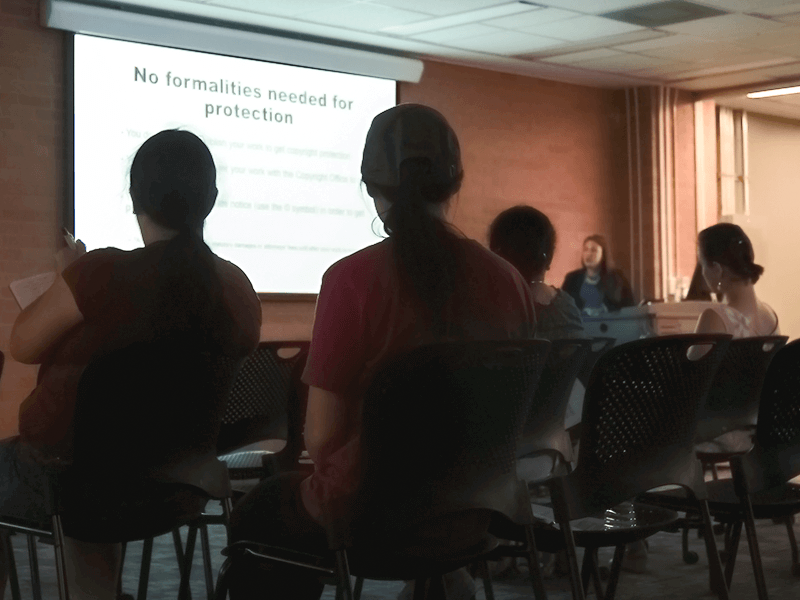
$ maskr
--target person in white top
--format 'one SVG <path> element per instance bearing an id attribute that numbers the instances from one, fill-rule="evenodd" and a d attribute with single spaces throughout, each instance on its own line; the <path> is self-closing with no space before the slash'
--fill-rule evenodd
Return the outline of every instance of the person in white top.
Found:
<path id="1" fill-rule="evenodd" d="M 698 237 L 698 260 L 709 289 L 715 293 L 721 302 L 705 310 L 699 317 L 695 331 L 699 333 L 729 333 L 735 338 L 774 335 L 779 333 L 778 316 L 770 306 L 757 298 L 754 287 L 765 268 L 755 263 L 752 245 L 748 237 L 739 226 L 728 223 L 719 223 L 701 231 Z"/>

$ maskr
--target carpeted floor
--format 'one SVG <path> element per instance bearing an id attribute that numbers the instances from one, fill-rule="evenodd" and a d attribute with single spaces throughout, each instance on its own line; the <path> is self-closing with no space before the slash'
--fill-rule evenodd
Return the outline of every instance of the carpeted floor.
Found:
<path id="1" fill-rule="evenodd" d="M 680 549 L 680 534 L 661 533 L 651 538 L 647 572 L 642 574 L 623 573 L 617 595 L 618 600 L 643 600 L 711 598 L 708 589 L 707 563 L 703 554 L 703 543 L 693 535 L 690 545 L 702 555 L 696 565 L 683 564 Z M 792 577 L 790 570 L 790 551 L 785 527 L 762 521 L 757 527 L 770 597 L 775 600 L 800 598 L 800 579 Z M 178 582 L 177 564 L 171 536 L 163 536 L 155 542 L 148 597 L 159 600 L 177 598 Z M 526 567 L 520 565 L 519 572 L 495 580 L 495 595 L 498 600 L 531 599 L 532 595 Z M 731 600 L 750 600 L 756 597 L 749 557 L 743 537 L 731 592 Z M 38 548 L 44 599 L 57 599 L 52 547 L 39 543 Z M 136 595 L 138 583 L 138 572 L 142 543 L 131 543 L 128 549 L 123 578 L 123 591 Z M 403 589 L 403 582 L 366 581 L 362 596 L 363 600 L 395 600 Z M 25 540 L 21 535 L 13 538 L 23 598 L 32 598 Z M 205 589 L 199 547 L 195 555 L 192 581 L 193 599 L 205 598 Z M 567 579 L 551 579 L 546 582 L 549 600 L 566 600 L 571 597 Z M 215 575 L 222 561 L 219 551 L 224 543 L 224 531 L 219 527 L 212 527 L 211 532 L 212 560 Z M 326 587 L 324 599 L 334 599 L 334 588 Z M 600 555 L 603 561 L 610 560 L 611 552 L 606 550 Z M 478 583 L 477 599 L 483 598 L 483 585 Z M 463 597 L 450 600 L 469 600 Z"/>

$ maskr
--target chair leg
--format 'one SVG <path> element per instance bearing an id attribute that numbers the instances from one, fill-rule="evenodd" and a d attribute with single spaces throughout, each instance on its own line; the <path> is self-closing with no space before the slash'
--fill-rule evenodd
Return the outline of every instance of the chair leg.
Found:
<path id="1" fill-rule="evenodd" d="M 28 554 L 29 558 L 32 593 L 34 600 L 42 600 L 40 578 L 38 562 L 37 547 L 36 548 L 37 541 L 35 535 L 27 534 L 27 538 Z M 58 551 L 56 548 L 56 557 L 58 557 Z M 62 573 L 58 572 L 59 576 Z"/>
<path id="2" fill-rule="evenodd" d="M 580 580 L 580 571 L 579 571 L 572 530 L 569 522 L 565 521 L 564 523 L 560 523 L 561 530 L 564 541 L 568 561 L 573 600 L 585 600 L 585 596 L 583 590 Z"/>
<path id="3" fill-rule="evenodd" d="M 354 600 L 360 600 L 364 582 L 364 578 L 360 576 L 356 578 L 356 582 L 353 591 Z"/>
<path id="4" fill-rule="evenodd" d="M 714 535 L 708 504 L 706 500 L 699 501 L 701 515 L 703 522 L 704 539 L 709 563 L 710 581 L 712 592 L 716 594 L 721 600 L 729 600 L 729 592 L 724 577 Z"/>
<path id="5" fill-rule="evenodd" d="M 615 596 L 616 590 L 618 584 L 625 552 L 625 544 L 616 546 L 609 577 L 605 593 L 602 597 L 604 600 L 613 600 Z M 601 597 L 599 594 L 597 598 Z"/>
<path id="6" fill-rule="evenodd" d="M 228 583 L 228 574 L 232 561 L 232 557 L 228 557 L 223 563 L 218 574 L 214 598 L 216 600 L 226 600 L 228 589 L 227 587 Z"/>
<path id="7" fill-rule="evenodd" d="M 3 545 L 6 558 L 9 582 L 12 596 L 12 600 L 21 600 L 21 595 L 17 570 L 13 547 L 10 537 L 10 533 L 7 531 L 3 531 L 0 535 L 0 541 Z"/>
<path id="8" fill-rule="evenodd" d="M 731 525 L 729 534 L 726 540 L 726 553 L 727 559 L 725 567 L 725 574 L 726 584 L 730 590 L 730 587 L 737 557 L 742 525 L 742 521 L 738 521 Z"/>
<path id="9" fill-rule="evenodd" d="M 351 583 L 349 567 L 346 552 L 342 549 L 336 551 L 337 592 L 337 596 L 340 589 L 344 600 L 353 600 L 353 593 Z"/>
<path id="10" fill-rule="evenodd" d="M 484 583 L 484 588 L 486 600 L 495 600 L 493 586 L 493 582 L 489 568 L 486 560 L 481 560 L 480 563 L 481 570 Z"/>
<path id="11" fill-rule="evenodd" d="M 539 559 L 535 539 L 535 530 L 533 525 L 530 524 L 525 527 L 527 542 L 529 571 L 535 600 L 547 600 L 547 596 L 543 581 L 543 575 L 539 563 Z"/>
<path id="12" fill-rule="evenodd" d="M 741 500 L 742 507 L 744 511 L 744 522 L 753 568 L 759 600 L 768 600 L 767 590 L 756 532 L 753 511 L 751 501 L 749 495 L 744 494 Z"/>
<path id="13" fill-rule="evenodd" d="M 214 589 L 213 574 L 211 566 L 211 559 L 210 544 L 207 524 L 204 523 L 200 525 L 201 547 L 203 559 L 204 572 L 207 594 L 207 600 L 213 600 Z"/>
<path id="14" fill-rule="evenodd" d="M 60 515 L 56 514 L 52 516 L 52 525 L 54 540 L 54 552 L 56 563 L 57 580 L 60 600 L 69 600 L 64 543 L 64 537 L 61 519 Z M 35 540 L 32 540 L 32 557 L 35 561 L 36 553 Z M 36 574 L 37 584 L 38 586 L 38 565 L 37 563 Z M 31 568 L 33 575 L 33 562 Z M 40 595 L 42 590 L 38 590 Z"/>
<path id="15" fill-rule="evenodd" d="M 794 531 L 794 520 L 793 516 L 790 516 L 785 519 L 785 523 L 790 544 L 792 564 L 791 569 L 792 575 L 796 577 L 800 577 L 800 557 L 798 551 L 798 547 Z"/>
<path id="16" fill-rule="evenodd" d="M 190 600 L 190 577 L 196 539 L 198 530 L 196 526 L 189 526 L 185 550 L 183 554 L 183 560 L 181 564 L 181 579 L 178 600 Z"/>
<path id="17" fill-rule="evenodd" d="M 584 548 L 584 552 L 580 576 L 581 574 L 581 584 L 584 595 L 588 594 L 588 588 L 595 561 L 594 560 L 594 555 L 595 549 L 586 547 L 588 548 Z"/>
<path id="18" fill-rule="evenodd" d="M 143 545 L 140 569 L 139 584 L 137 595 L 137 600 L 146 600 L 149 581 L 149 575 L 152 557 L 153 538 L 148 538 L 143 541 Z"/>

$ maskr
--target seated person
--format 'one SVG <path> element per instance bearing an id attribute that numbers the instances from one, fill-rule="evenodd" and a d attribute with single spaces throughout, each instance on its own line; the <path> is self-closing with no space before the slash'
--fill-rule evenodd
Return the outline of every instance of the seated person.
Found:
<path id="1" fill-rule="evenodd" d="M 431 108 L 414 104 L 401 104 L 376 116 L 366 138 L 362 164 L 362 178 L 390 237 L 335 263 L 324 275 L 318 300 L 308 363 L 302 379 L 310 386 L 305 431 L 306 448 L 314 462 L 314 473 L 306 478 L 299 474 L 284 474 L 262 482 L 235 506 L 231 522 L 233 540 L 251 540 L 292 549 L 323 553 L 327 551 L 326 524 L 355 513 L 352 504 L 358 483 L 360 406 L 373 374 L 387 361 L 412 348 L 436 342 L 462 340 L 502 340 L 534 337 L 535 317 L 529 286 L 512 266 L 472 240 L 463 237 L 445 221 L 445 207 L 459 189 L 463 174 L 457 137 L 443 116 Z M 319 599 L 324 585 L 307 571 L 279 565 L 266 566 L 259 571 L 241 561 L 231 569 L 231 598 Z"/>
<path id="2" fill-rule="evenodd" d="M 621 271 L 611 268 L 612 263 L 606 240 L 602 235 L 591 235 L 584 240 L 582 255 L 582 268 L 568 273 L 562 285 L 562 289 L 572 296 L 577 306 L 585 315 L 596 316 L 606 312 L 617 311 L 624 307 L 635 305 L 635 300 L 629 283 Z"/>
<path id="3" fill-rule="evenodd" d="M 719 223 L 700 232 L 698 236 L 698 260 L 702 275 L 709 289 L 716 294 L 720 303 L 707 308 L 699 317 L 696 329 L 697 333 L 729 333 L 735 338 L 774 335 L 779 335 L 778 316 L 770 306 L 757 298 L 754 286 L 764 271 L 763 267 L 755 263 L 752 245 L 748 237 L 739 226 L 728 223 Z"/>
<path id="4" fill-rule="evenodd" d="M 0 515 L 48 523 L 43 503 L 44 481 L 52 468 L 70 465 L 74 414 L 78 383 L 83 370 L 94 357 L 141 342 L 187 340 L 208 351 L 242 359 L 255 350 L 260 337 L 261 305 L 248 279 L 236 266 L 217 257 L 203 241 L 202 227 L 217 198 L 216 172 L 212 156 L 203 142 L 190 132 L 170 130 L 153 135 L 138 149 L 130 168 L 130 192 L 145 247 L 130 251 L 107 248 L 86 253 L 82 243 L 79 250 L 63 253 L 66 263 L 50 289 L 18 315 L 11 334 L 11 355 L 20 362 L 41 365 L 37 386 L 20 407 L 19 436 L 0 442 Z M 120 545 L 87 543 L 67 538 L 70 598 L 116 599 L 117 574 L 120 566 Z"/>
<path id="5" fill-rule="evenodd" d="M 514 265 L 530 285 L 536 310 L 537 326 L 536 333 L 537 337 L 549 340 L 584 337 L 584 332 L 580 312 L 571 296 L 565 292 L 544 283 L 544 276 L 549 269 L 553 258 L 556 240 L 556 232 L 547 216 L 533 207 L 520 205 L 503 211 L 495 219 L 489 228 L 489 245 L 491 250 Z"/>

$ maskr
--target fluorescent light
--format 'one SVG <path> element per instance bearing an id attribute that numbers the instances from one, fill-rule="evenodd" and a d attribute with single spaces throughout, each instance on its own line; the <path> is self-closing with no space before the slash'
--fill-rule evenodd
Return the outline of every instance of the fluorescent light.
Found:
<path id="1" fill-rule="evenodd" d="M 424 66 L 420 60 L 274 35 L 237 29 L 232 21 L 229 27 L 199 23 L 64 0 L 42 0 L 41 19 L 44 26 L 83 34 L 253 59 L 402 81 L 419 82 Z"/>
<path id="2" fill-rule="evenodd" d="M 405 25 L 392 26 L 381 29 L 380 31 L 394 35 L 407 36 L 460 25 L 473 23 L 540 9 L 545 7 L 530 2 L 518 1 L 452 15 L 421 21 Z"/>
<path id="3" fill-rule="evenodd" d="M 748 92 L 747 97 L 753 99 L 795 94 L 800 93 L 800 86 L 789 87 L 749 93 Z"/>

